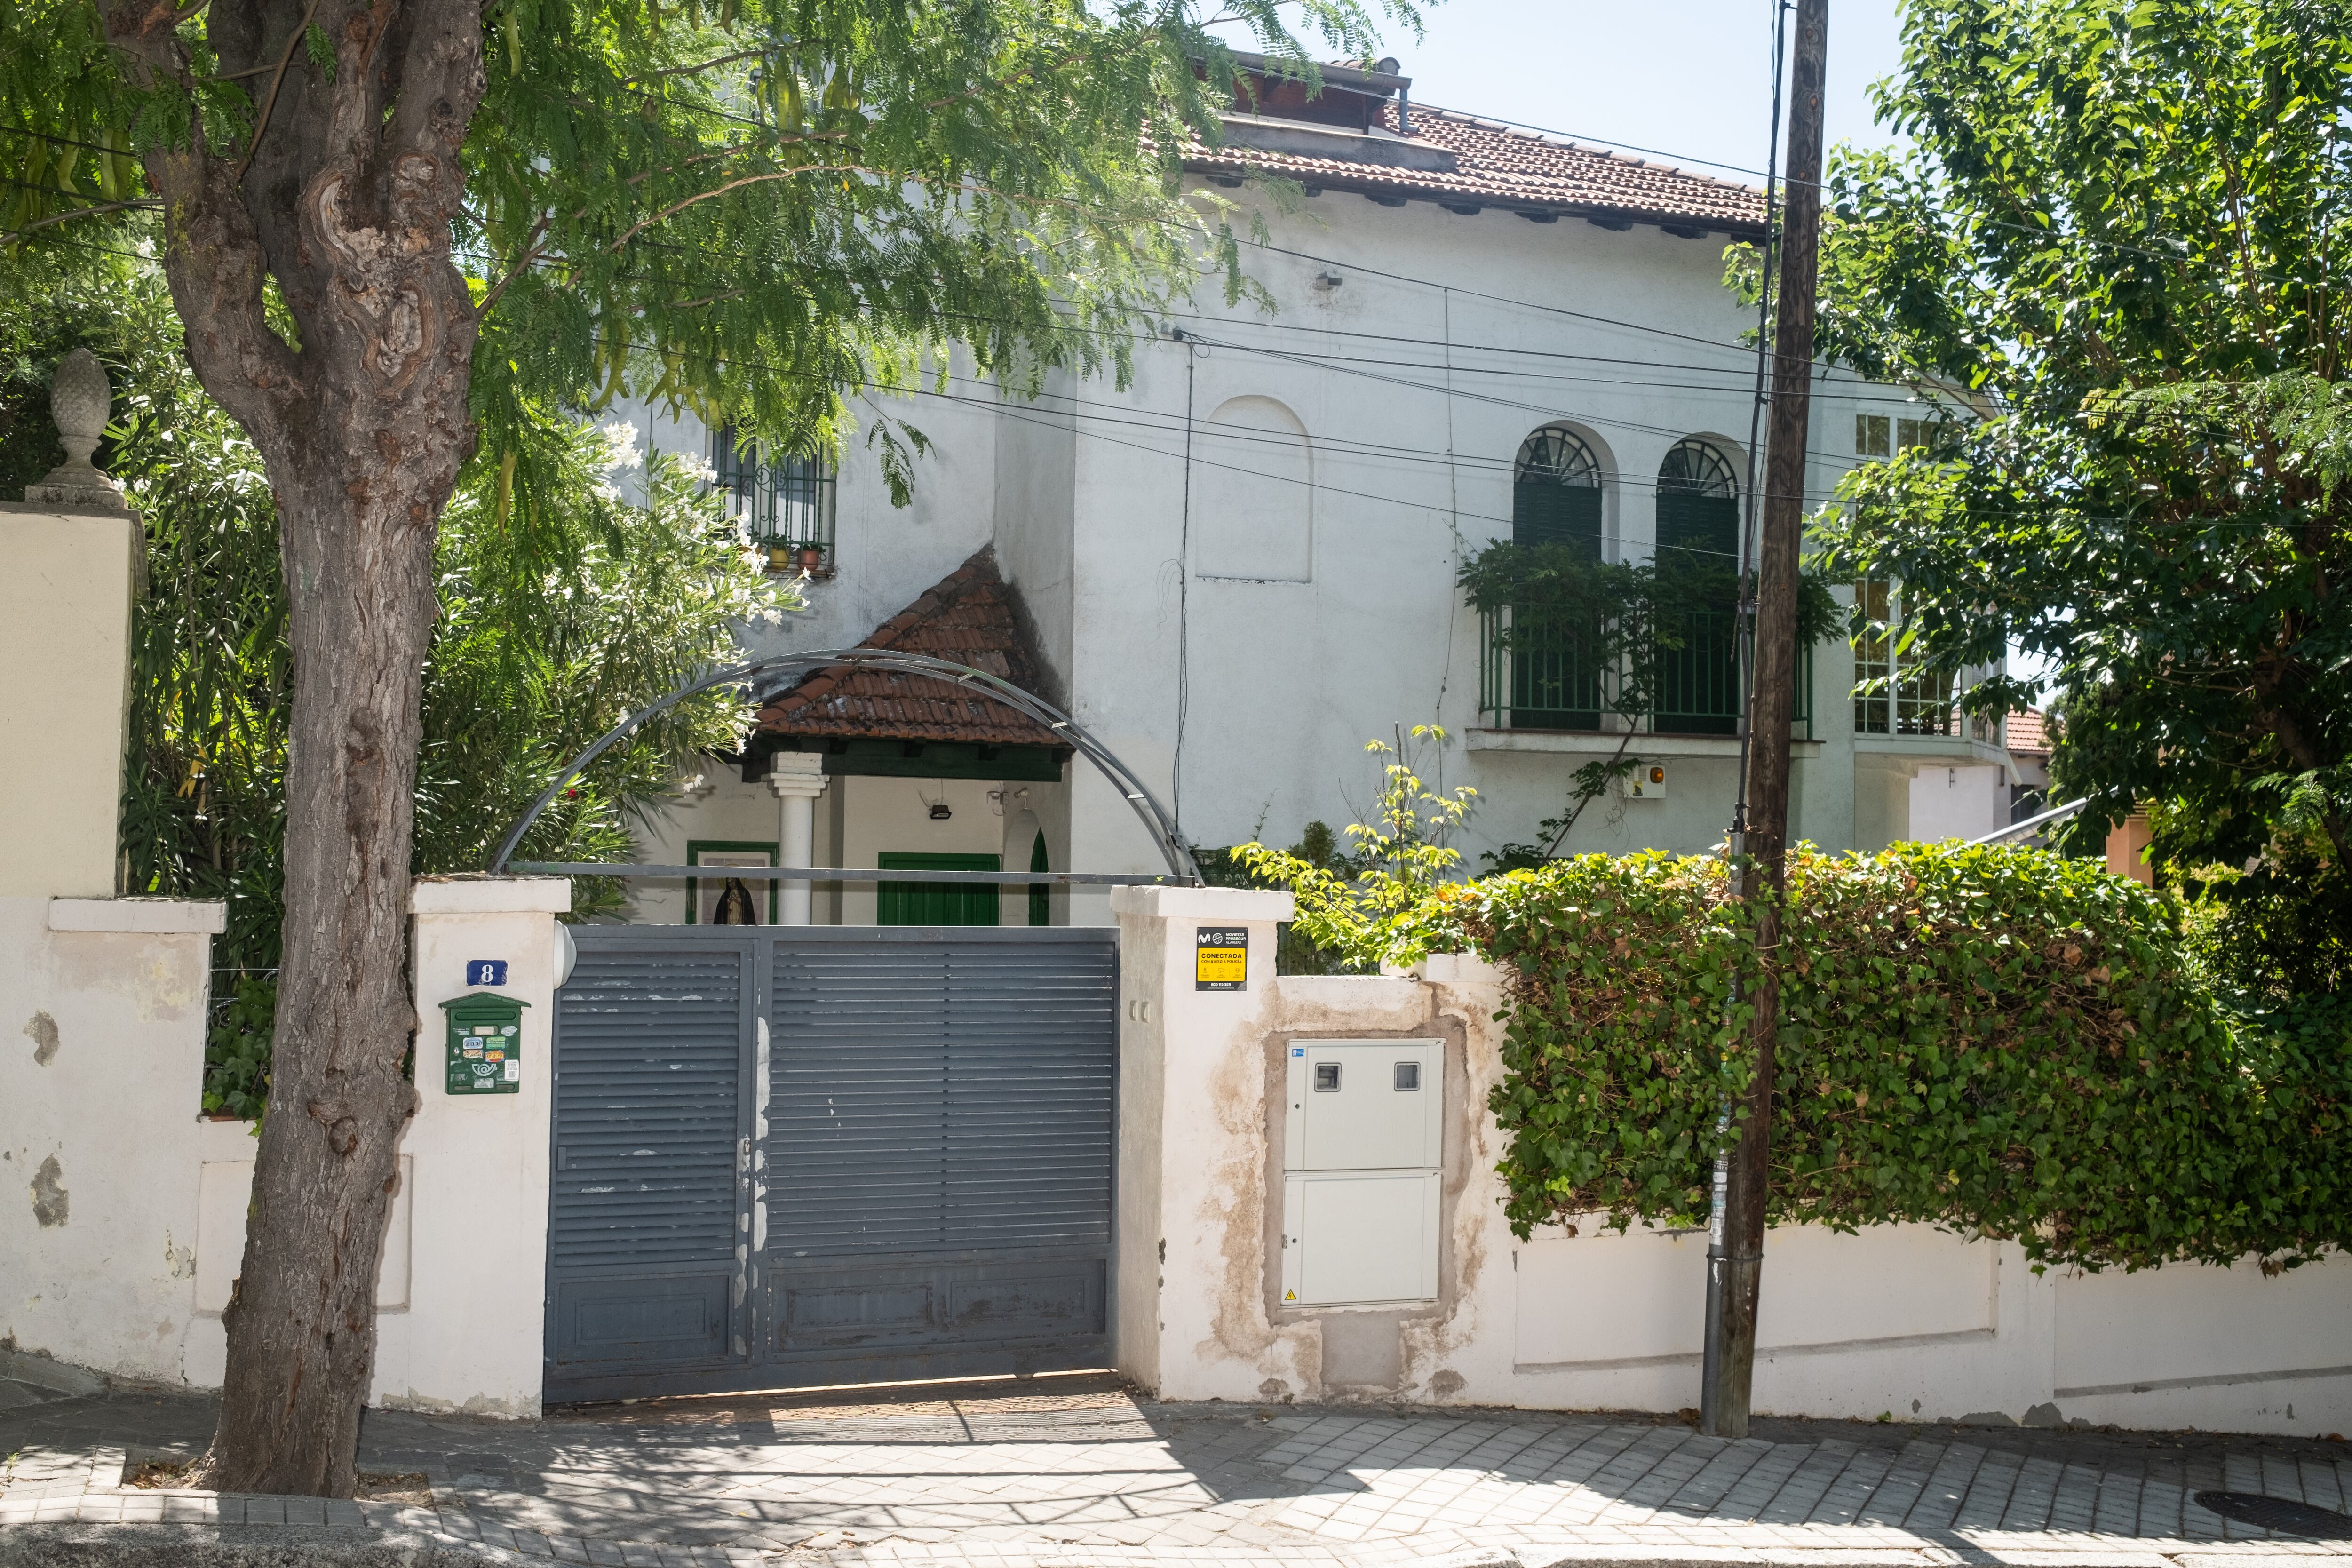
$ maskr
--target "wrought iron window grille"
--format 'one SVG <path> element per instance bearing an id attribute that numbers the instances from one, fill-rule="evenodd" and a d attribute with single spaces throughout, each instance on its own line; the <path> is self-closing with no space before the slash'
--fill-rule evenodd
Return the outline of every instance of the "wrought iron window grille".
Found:
<path id="1" fill-rule="evenodd" d="M 753 544 L 766 552 L 770 572 L 808 575 L 820 580 L 833 577 L 836 569 L 835 521 L 835 475 L 823 453 L 803 448 L 774 455 L 755 445 L 747 452 L 732 426 L 714 429 L 709 441 L 714 489 L 722 495 L 729 516 L 739 523 Z"/>

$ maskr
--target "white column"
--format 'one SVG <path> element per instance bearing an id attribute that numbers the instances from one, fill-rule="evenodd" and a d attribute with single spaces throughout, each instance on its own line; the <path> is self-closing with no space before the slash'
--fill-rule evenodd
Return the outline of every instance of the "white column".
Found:
<path id="1" fill-rule="evenodd" d="M 781 801 L 779 866 L 806 868 L 814 865 L 814 802 L 825 787 L 820 753 L 780 751 L 770 758 L 769 785 Z M 808 880 L 784 881 L 778 891 L 778 924 L 804 926 L 811 923 L 813 886 Z"/>

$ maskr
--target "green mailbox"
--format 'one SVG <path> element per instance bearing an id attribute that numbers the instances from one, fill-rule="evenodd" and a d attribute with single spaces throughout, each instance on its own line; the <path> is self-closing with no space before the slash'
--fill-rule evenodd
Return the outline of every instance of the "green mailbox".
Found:
<path id="1" fill-rule="evenodd" d="M 519 1093 L 521 1085 L 520 1015 L 529 1003 L 492 992 L 478 991 L 441 1003 L 447 1020 L 447 1056 L 446 1091 L 451 1095 Z"/>

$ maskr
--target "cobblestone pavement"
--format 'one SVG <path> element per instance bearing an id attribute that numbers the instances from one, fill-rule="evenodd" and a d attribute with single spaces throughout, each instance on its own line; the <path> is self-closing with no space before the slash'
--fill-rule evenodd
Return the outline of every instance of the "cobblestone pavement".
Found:
<path id="1" fill-rule="evenodd" d="M 915 1568 L 937 1560 L 1003 1565 L 1380 1564 L 1402 1561 L 1541 1565 L 1584 1560 L 2162 1564 L 2250 1555 L 2352 1555 L 2352 1541 L 2283 1537 L 2209 1513 L 2189 1495 L 2204 1489 L 2263 1493 L 2338 1511 L 2352 1508 L 2352 1454 L 2341 1441 L 1765 1420 L 1748 1441 L 1711 1439 L 1674 1420 L 1488 1410 L 1455 1412 L 1148 1404 L 1103 1379 L 976 1383 L 880 1393 L 687 1399 L 572 1408 L 533 1424 L 371 1411 L 362 1432 L 362 1473 L 427 1477 L 431 1501 L 342 1502 L 124 1489 L 125 1463 L 200 1451 L 214 1421 L 207 1399 L 122 1393 L 71 1398 L 0 1381 L 0 1563 L 27 1560 L 27 1542 L 114 1536 L 307 1542 L 309 1550 L 394 1539 L 466 1546 L 472 1561 L 740 1565 L 806 1559 L 841 1568 Z"/>

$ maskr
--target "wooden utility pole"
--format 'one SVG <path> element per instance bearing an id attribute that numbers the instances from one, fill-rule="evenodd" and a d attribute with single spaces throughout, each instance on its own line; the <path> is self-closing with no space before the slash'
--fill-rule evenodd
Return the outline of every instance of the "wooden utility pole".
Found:
<path id="1" fill-rule="evenodd" d="M 1775 1039 L 1779 1010 L 1778 956 L 1791 770 L 1790 733 L 1795 711 L 1799 560 L 1806 488 L 1810 384 L 1814 338 L 1828 0 L 1798 0 L 1766 464 L 1760 511 L 1752 689 L 1747 745 L 1743 896 L 1754 901 L 1754 929 L 1761 961 L 1748 1038 L 1756 1071 L 1738 1114 L 1738 1137 L 1729 1157 L 1716 1246 L 1710 1248 L 1708 1334 L 1702 1424 L 1712 1435 L 1738 1438 L 1748 1435 L 1766 1215 Z"/>

